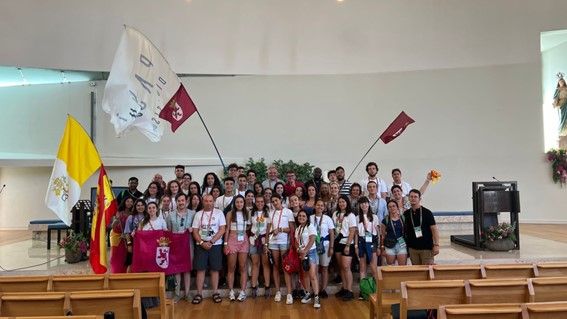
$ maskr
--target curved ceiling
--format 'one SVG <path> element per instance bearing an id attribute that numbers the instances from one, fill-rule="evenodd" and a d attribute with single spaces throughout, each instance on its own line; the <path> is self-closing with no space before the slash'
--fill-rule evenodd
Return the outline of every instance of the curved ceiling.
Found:
<path id="1" fill-rule="evenodd" d="M 161 50 L 177 73 L 198 74 L 335 74 L 388 72 L 534 62 L 539 60 L 539 32 L 567 28 L 567 0 L 479 0 L 469 1 L 447 0 L 346 0 L 342 1 L 330 0 L 164 0 L 78 1 L 56 0 L 5 0 L 0 2 L 0 37 L 2 45 L 0 64 L 5 65 L 93 71 L 109 71 L 124 23 L 133 26 L 147 35 Z"/>

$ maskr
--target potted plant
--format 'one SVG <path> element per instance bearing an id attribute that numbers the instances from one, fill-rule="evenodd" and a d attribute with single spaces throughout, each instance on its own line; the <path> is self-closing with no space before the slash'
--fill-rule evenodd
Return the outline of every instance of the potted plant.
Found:
<path id="1" fill-rule="evenodd" d="M 507 251 L 511 250 L 515 248 L 515 239 L 516 241 L 515 232 L 515 224 L 504 223 L 499 224 L 495 226 L 491 226 L 486 229 L 484 235 L 485 242 L 484 243 L 485 247 L 493 251 Z"/>
<path id="2" fill-rule="evenodd" d="M 71 231 L 58 243 L 59 247 L 65 249 L 65 259 L 67 263 L 76 263 L 82 260 L 82 256 L 86 254 L 88 247 L 88 240 L 80 233 L 76 233 Z"/>

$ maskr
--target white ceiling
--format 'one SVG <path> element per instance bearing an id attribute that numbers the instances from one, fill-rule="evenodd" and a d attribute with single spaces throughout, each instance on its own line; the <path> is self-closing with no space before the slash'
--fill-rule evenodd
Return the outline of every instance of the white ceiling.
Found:
<path id="1" fill-rule="evenodd" d="M 147 35 L 162 51 L 177 73 L 200 74 L 316 74 L 392 72 L 430 69 L 471 67 L 489 65 L 538 62 L 540 53 L 539 34 L 545 31 L 567 29 L 567 1 L 561 0 L 347 0 L 340 2 L 333 0 L 123 0 L 118 1 L 18 0 L 2 0 L 0 4 L 0 38 L 2 42 L 0 65 L 6 65 L 96 71 L 108 71 L 124 24 L 132 25 Z"/>

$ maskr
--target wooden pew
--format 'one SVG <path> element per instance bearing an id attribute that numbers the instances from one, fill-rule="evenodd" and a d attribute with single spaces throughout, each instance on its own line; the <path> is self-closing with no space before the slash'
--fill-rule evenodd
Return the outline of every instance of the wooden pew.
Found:
<path id="1" fill-rule="evenodd" d="M 384 266 L 378 268 L 378 274 L 377 293 L 370 296 L 370 318 L 373 319 L 377 316 L 377 318 L 382 319 L 385 315 L 390 316 L 392 305 L 400 303 L 400 296 L 401 282 L 408 281 L 428 280 L 430 271 L 428 266 L 414 265 L 416 266 Z"/>
<path id="2" fill-rule="evenodd" d="M 482 279 L 486 278 L 484 267 L 480 265 L 432 265 L 431 268 L 432 273 L 430 277 L 435 280 L 455 280 L 478 279 Z"/>
<path id="3" fill-rule="evenodd" d="M 149 318 L 173 318 L 174 313 L 173 302 L 170 300 L 166 300 L 165 293 L 165 277 L 164 273 L 130 273 L 126 274 L 109 274 L 107 285 L 108 289 L 139 289 L 141 297 L 155 297 L 159 298 L 159 307 L 155 308 L 146 309 Z"/>
<path id="4" fill-rule="evenodd" d="M 539 278 L 534 278 L 528 279 L 533 287 L 534 293 L 534 302 L 567 301 L 567 277 L 543 277 Z"/>
<path id="5" fill-rule="evenodd" d="M 32 292 L 30 293 L 4 293 L 0 298 L 0 316 L 62 316 L 66 314 L 65 310 L 66 306 L 66 293 L 50 292 Z"/>
<path id="6" fill-rule="evenodd" d="M 141 319 L 141 313 L 140 294 L 138 290 L 132 289 L 128 290 L 110 290 L 86 291 L 72 292 L 68 293 L 69 303 L 69 310 L 72 315 L 102 315 L 108 311 L 114 312 L 115 318 L 126 319 Z"/>
<path id="7" fill-rule="evenodd" d="M 0 293 L 13 292 L 47 292 L 49 288 L 49 284 L 50 276 L 0 276 Z"/>
<path id="8" fill-rule="evenodd" d="M 487 279 L 517 278 L 530 278 L 537 277 L 537 269 L 536 265 L 532 264 L 486 264 L 482 266 L 484 267 Z"/>
<path id="9" fill-rule="evenodd" d="M 525 310 L 526 318 L 533 319 L 562 319 L 567 318 L 567 302 L 555 302 L 533 303 L 527 303 L 523 305 Z"/>
<path id="10" fill-rule="evenodd" d="M 88 315 L 86 316 L 43 316 L 23 317 L 0 317 L 0 319 L 103 319 L 104 317 L 105 316 Z"/>
<path id="11" fill-rule="evenodd" d="M 533 302 L 534 296 L 534 292 L 530 282 L 526 279 L 481 279 L 479 280 L 469 280 L 467 281 L 470 291 L 470 303 L 477 304 L 506 303 L 516 303 Z"/>
<path id="12" fill-rule="evenodd" d="M 102 290 L 106 288 L 106 275 L 53 275 L 51 278 L 51 291 L 63 292 L 86 291 Z"/>
<path id="13" fill-rule="evenodd" d="M 427 281 L 409 281 L 401 283 L 401 292 L 402 298 L 400 308 L 400 319 L 407 319 L 407 315 L 408 310 L 428 309 L 437 309 L 440 305 L 447 304 L 463 304 L 467 302 L 467 292 L 464 280 L 431 280 Z"/>
<path id="14" fill-rule="evenodd" d="M 439 307 L 437 318 L 440 319 L 523 319 L 522 307 L 521 304 L 465 304 L 463 305 L 444 305 Z"/>
<path id="15" fill-rule="evenodd" d="M 537 269 L 538 273 L 538 277 L 560 277 L 567 276 L 567 263 L 553 263 L 549 262 L 551 263 L 540 263 L 536 264 Z"/>

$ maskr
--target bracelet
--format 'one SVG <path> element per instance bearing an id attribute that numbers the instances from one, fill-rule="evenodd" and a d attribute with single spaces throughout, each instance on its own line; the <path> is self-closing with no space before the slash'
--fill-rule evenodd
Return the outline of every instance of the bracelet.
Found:
<path id="1" fill-rule="evenodd" d="M 226 246 L 228 245 L 228 242 L 224 242 L 223 245 Z"/>

